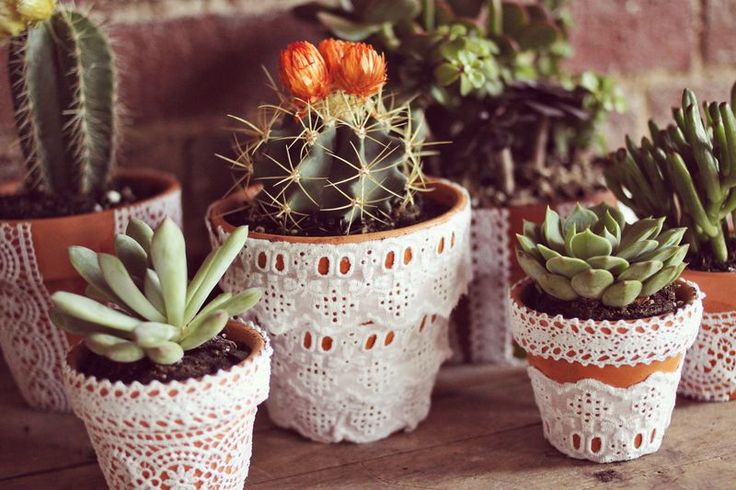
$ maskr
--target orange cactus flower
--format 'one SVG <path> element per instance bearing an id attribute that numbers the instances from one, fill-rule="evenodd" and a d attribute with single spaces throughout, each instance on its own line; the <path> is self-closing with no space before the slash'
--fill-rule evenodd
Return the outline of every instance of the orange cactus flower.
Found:
<path id="1" fill-rule="evenodd" d="M 346 50 L 355 43 L 329 38 L 320 42 L 319 47 L 319 51 L 323 57 L 331 74 L 334 74 L 340 65 Z"/>
<path id="2" fill-rule="evenodd" d="M 305 101 L 311 101 L 325 97 L 330 94 L 331 78 L 325 61 L 316 47 L 307 41 L 300 41 L 289 44 L 280 54 L 280 76 L 283 83 L 294 96 Z"/>
<path id="3" fill-rule="evenodd" d="M 348 93 L 362 97 L 367 97 L 378 92 L 387 81 L 387 69 L 384 55 L 379 53 L 370 45 L 363 43 L 351 43 L 347 48 L 333 74 L 334 82 L 336 87 Z"/>

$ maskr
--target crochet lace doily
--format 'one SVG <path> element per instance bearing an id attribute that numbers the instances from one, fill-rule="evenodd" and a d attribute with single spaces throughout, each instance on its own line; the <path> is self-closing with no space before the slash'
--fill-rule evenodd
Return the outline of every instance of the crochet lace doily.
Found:
<path id="1" fill-rule="evenodd" d="M 679 389 L 681 394 L 701 400 L 712 401 L 729 401 L 736 390 L 736 312 L 730 311 L 719 313 L 705 313 L 703 319 L 700 331 L 693 345 L 688 352 L 684 363 L 682 379 Z"/>
<path id="2" fill-rule="evenodd" d="M 30 406 L 44 410 L 69 411 L 61 380 L 61 369 L 69 344 L 65 334 L 49 321 L 48 312 L 51 305 L 49 295 L 40 272 L 34 251 L 32 222 L 0 223 L 0 346 L 11 373 L 23 397 Z M 123 232 L 130 218 L 137 216 L 155 227 L 167 214 L 181 224 L 181 195 L 179 190 L 141 204 L 114 211 L 115 232 Z"/>
<path id="3" fill-rule="evenodd" d="M 392 238 L 335 245 L 296 243 L 249 238 L 241 255 L 225 276 L 221 284 L 224 290 L 233 292 L 256 286 L 264 287 L 266 294 L 250 313 L 271 333 L 274 351 L 271 397 L 267 403 L 270 416 L 277 425 L 294 429 L 313 440 L 366 442 L 380 439 L 397 430 L 414 428 L 428 413 L 431 391 L 439 366 L 450 354 L 448 343 L 448 317 L 470 280 L 469 232 L 470 210 L 466 207 L 445 222 Z M 211 235 L 214 244 L 220 243 L 225 235 L 221 229 Z"/>
<path id="4" fill-rule="evenodd" d="M 248 473 L 252 448 L 252 432 L 257 406 L 268 397 L 271 348 L 268 344 L 262 352 L 229 369 L 197 379 L 164 383 L 155 381 L 146 385 L 137 382 L 127 385 L 86 376 L 64 364 L 63 374 L 70 402 L 76 415 L 84 422 L 108 486 L 113 489 L 143 488 L 148 489 L 168 488 L 185 489 L 203 488 L 242 489 Z"/>
<path id="5" fill-rule="evenodd" d="M 536 402 L 541 414 L 545 438 L 557 449 L 570 457 L 604 463 L 634 459 L 658 450 L 671 419 L 671 414 L 675 405 L 677 385 L 680 379 L 680 369 L 672 373 L 656 372 L 643 381 L 628 388 L 616 388 L 592 379 L 584 379 L 575 383 L 559 383 L 549 378 L 533 367 L 529 367 L 528 371 L 532 384 Z"/>
<path id="6" fill-rule="evenodd" d="M 631 365 L 660 361 L 685 352 L 695 340 L 703 313 L 702 299 L 703 295 L 694 283 L 686 283 L 696 290 L 696 299 L 675 312 L 664 315 L 634 320 L 608 321 L 565 319 L 561 315 L 553 316 L 533 310 L 511 298 L 511 322 L 514 339 L 528 354 L 556 360 L 562 360 L 601 367 Z M 522 284 L 530 284 L 525 279 Z"/>

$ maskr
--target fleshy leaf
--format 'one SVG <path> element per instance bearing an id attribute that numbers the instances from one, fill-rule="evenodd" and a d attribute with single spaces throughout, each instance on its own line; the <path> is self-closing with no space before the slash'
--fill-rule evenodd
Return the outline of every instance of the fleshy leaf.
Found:
<path id="1" fill-rule="evenodd" d="M 542 244 L 537 244 L 537 249 L 546 262 L 548 260 L 555 257 L 561 257 L 561 254 L 549 248 Z"/>
<path id="2" fill-rule="evenodd" d="M 664 265 L 663 262 L 656 260 L 649 260 L 651 261 L 640 262 L 632 264 L 629 268 L 619 275 L 617 279 L 621 281 L 632 280 L 643 282 L 662 269 Z"/>
<path id="3" fill-rule="evenodd" d="M 561 224 L 559 215 L 549 207 L 547 207 L 544 221 L 541 227 L 542 236 L 547 245 L 554 250 L 561 253 L 564 251 L 564 239 L 561 230 Z"/>
<path id="4" fill-rule="evenodd" d="M 629 262 L 621 257 L 613 256 L 595 256 L 587 259 L 587 263 L 593 268 L 598 269 L 602 269 L 610 271 L 613 275 L 618 275 L 629 267 Z"/>
<path id="5" fill-rule="evenodd" d="M 549 272 L 562 275 L 568 278 L 571 278 L 578 273 L 590 269 L 591 267 L 588 263 L 580 259 L 568 257 L 555 257 L 546 262 L 546 267 Z"/>
<path id="6" fill-rule="evenodd" d="M 640 294 L 642 290 L 642 283 L 635 280 L 628 280 L 617 282 L 609 287 L 603 294 L 601 298 L 602 303 L 608 306 L 615 307 L 623 307 L 632 303 Z"/>
<path id="7" fill-rule="evenodd" d="M 572 278 L 570 282 L 572 287 L 577 294 L 585 298 L 596 299 L 600 298 L 604 292 L 614 281 L 614 277 L 609 271 L 600 269 L 591 269 L 579 273 Z"/>
<path id="8" fill-rule="evenodd" d="M 644 240 L 635 242 L 620 250 L 617 254 L 617 256 L 621 257 L 631 262 L 655 250 L 659 245 L 656 240 Z"/>
<path id="9" fill-rule="evenodd" d="M 597 256 L 608 255 L 611 253 L 612 249 L 611 243 L 605 238 L 596 235 L 590 230 L 588 229 L 574 236 L 571 241 L 570 246 L 572 252 L 575 257 L 585 260 L 589 258 Z"/>

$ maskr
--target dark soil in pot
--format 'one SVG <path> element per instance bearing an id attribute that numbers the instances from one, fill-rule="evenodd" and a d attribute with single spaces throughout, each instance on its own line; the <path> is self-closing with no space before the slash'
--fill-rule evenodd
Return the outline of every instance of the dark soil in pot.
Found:
<path id="1" fill-rule="evenodd" d="M 120 381 L 127 384 L 137 381 L 145 385 L 154 381 L 167 382 L 175 380 L 181 381 L 192 378 L 196 378 L 217 373 L 220 369 L 227 369 L 245 360 L 251 352 L 248 346 L 228 339 L 226 334 L 222 334 L 199 347 L 186 352 L 181 361 L 171 365 L 159 365 L 146 358 L 133 363 L 118 363 L 93 353 L 85 348 L 80 361 L 79 369 L 82 374 L 100 379 L 106 379 L 112 382 Z"/>
<path id="2" fill-rule="evenodd" d="M 704 272 L 736 272 L 736 244 L 732 240 L 728 245 L 729 254 L 725 263 L 716 262 L 710 254 L 702 253 L 692 257 L 688 257 L 688 269 Z"/>
<path id="3" fill-rule="evenodd" d="M 622 308 L 603 305 L 600 301 L 582 298 L 571 301 L 563 301 L 533 287 L 528 288 L 525 300 L 530 308 L 546 313 L 552 316 L 561 315 L 565 318 L 578 318 L 582 320 L 592 319 L 598 321 L 608 320 L 612 321 L 623 320 L 629 320 L 652 317 L 673 312 L 684 306 L 683 302 L 676 298 L 676 288 L 674 284 L 664 288 L 653 295 L 645 298 L 639 298 L 633 303 Z"/>

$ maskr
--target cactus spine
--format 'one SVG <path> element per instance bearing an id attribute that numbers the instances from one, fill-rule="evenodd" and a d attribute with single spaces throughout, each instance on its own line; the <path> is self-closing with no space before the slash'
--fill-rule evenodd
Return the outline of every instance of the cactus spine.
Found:
<path id="1" fill-rule="evenodd" d="M 117 123 L 116 118 L 116 75 L 111 47 L 106 37 L 90 19 L 78 12 L 61 8 L 47 20 L 39 23 L 11 40 L 9 48 L 9 73 L 12 97 L 16 113 L 16 123 L 27 168 L 26 188 L 30 191 L 40 191 L 53 194 L 98 194 L 105 190 L 114 159 Z"/>

